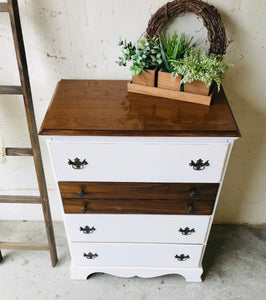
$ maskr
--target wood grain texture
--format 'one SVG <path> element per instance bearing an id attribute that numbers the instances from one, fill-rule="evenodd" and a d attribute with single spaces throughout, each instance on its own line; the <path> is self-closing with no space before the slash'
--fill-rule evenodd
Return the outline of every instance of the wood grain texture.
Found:
<path id="1" fill-rule="evenodd" d="M 9 156 L 32 156 L 33 154 L 33 152 L 31 148 L 8 148 L 10 147 L 6 148 L 6 155 Z"/>
<path id="2" fill-rule="evenodd" d="M 0 4 L 0 12 L 8 12 L 9 11 L 8 6 L 9 5 L 5 2 L 1 3 Z"/>
<path id="3" fill-rule="evenodd" d="M 200 95 L 195 93 L 195 94 L 183 92 L 181 92 L 177 90 L 162 88 L 154 88 L 146 86 L 138 85 L 134 84 L 130 82 L 129 84 L 128 82 L 128 91 L 133 93 L 137 93 L 155 97 L 169 98 L 168 99 L 181 101 L 198 104 L 205 105 L 210 105 L 212 97 L 211 95 L 209 96 Z"/>
<path id="4" fill-rule="evenodd" d="M 216 196 L 219 184 L 179 183 L 144 183 L 110 182 L 59 182 L 59 187 L 63 202 L 65 213 L 82 213 L 82 209 L 85 205 L 90 213 L 112 213 L 151 214 L 188 214 L 191 207 L 195 210 L 192 214 L 211 214 L 213 206 Z M 80 191 L 84 191 L 82 197 L 78 196 Z M 192 191 L 194 194 L 192 197 Z"/>
<path id="5" fill-rule="evenodd" d="M 181 77 L 180 75 L 173 79 L 171 73 L 170 73 L 159 71 L 158 74 L 158 78 L 157 87 L 160 88 L 169 90 L 180 91 L 180 85 Z"/>
<path id="6" fill-rule="evenodd" d="M 22 30 L 21 26 L 19 10 L 17 0 L 8 0 L 7 2 L 11 26 L 14 44 L 20 79 L 26 115 L 32 149 L 33 157 L 40 195 L 43 212 L 49 247 L 52 264 L 53 268 L 58 261 L 51 215 L 46 183 L 43 166 L 39 142 L 32 97 L 31 89 L 28 71 L 27 62 Z"/>
<path id="7" fill-rule="evenodd" d="M 83 199 L 118 199 L 116 198 L 125 199 L 177 199 L 192 199 L 191 193 L 194 192 L 194 199 L 206 199 L 215 200 L 219 184 L 217 183 L 141 183 L 119 182 L 59 182 L 60 191 L 62 198 L 74 198 L 79 199 L 79 192 L 83 190 L 84 194 Z"/>
<path id="8" fill-rule="evenodd" d="M 49 250 L 49 245 L 44 243 L 32 243 L 14 242 L 0 242 L 0 249 L 8 249 L 25 250 Z"/>
<path id="9" fill-rule="evenodd" d="M 18 203 L 27 204 L 31 203 L 32 204 L 41 204 L 41 200 L 39 196 L 14 196 L 6 195 L 8 196 L 1 195 L 0 198 L 0 203 Z"/>
<path id="10" fill-rule="evenodd" d="M 210 215 L 212 212 L 214 201 L 212 200 L 204 200 L 166 199 L 86 199 L 80 200 L 68 198 L 63 198 L 63 204 L 65 213 L 83 213 L 82 210 L 86 205 L 87 209 L 86 213 L 97 214 L 174 214 L 184 214 L 188 215 L 191 207 L 192 207 L 194 211 L 191 215 Z"/>
<path id="11" fill-rule="evenodd" d="M 0 94 L 9 94 L 7 95 L 16 94 L 22 94 L 22 90 L 21 86 L 5 86 L 1 85 L 0 88 Z"/>
<path id="12" fill-rule="evenodd" d="M 208 96 L 209 94 L 210 88 L 207 87 L 203 81 L 196 80 L 189 83 L 185 83 L 184 87 L 184 91 L 188 93 L 198 94 Z"/>
<path id="13" fill-rule="evenodd" d="M 133 76 L 132 77 L 132 82 L 135 84 L 141 85 L 154 87 L 156 82 L 155 81 L 156 71 L 154 70 L 146 70 L 145 73 L 141 72 L 140 74 Z"/>
<path id="14" fill-rule="evenodd" d="M 207 106 L 160 98 L 127 92 L 127 81 L 123 80 L 61 80 L 58 84 L 42 125 L 40 131 L 40 135 L 57 135 L 92 136 L 96 135 L 107 136 L 231 136 L 236 137 L 240 135 L 223 90 L 218 94 L 214 96 L 212 105 Z"/>

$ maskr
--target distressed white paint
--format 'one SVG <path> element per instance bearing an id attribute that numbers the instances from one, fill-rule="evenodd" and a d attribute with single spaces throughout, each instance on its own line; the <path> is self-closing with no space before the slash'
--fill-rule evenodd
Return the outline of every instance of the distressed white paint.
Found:
<path id="1" fill-rule="evenodd" d="M 121 52 L 117 43 L 120 35 L 134 41 L 145 31 L 150 16 L 167 1 L 159 0 L 134 1 L 124 0 L 62 0 L 58 1 L 46 0 L 19 0 L 20 10 L 25 42 L 37 123 L 39 128 L 57 82 L 62 78 L 128 79 L 131 75 L 127 69 L 120 68 L 114 63 Z M 227 74 L 224 84 L 227 95 L 243 136 L 235 144 L 229 164 L 216 216 L 216 222 L 249 223 L 265 223 L 265 184 L 266 180 L 265 165 L 265 88 L 265 43 L 266 37 L 265 20 L 266 6 L 264 0 L 248 0 L 226 1 L 210 0 L 206 2 L 216 6 L 220 12 L 224 21 L 228 36 L 233 42 L 228 49 L 228 60 L 236 66 Z M 31 158 L 9 158 L 7 164 L 0 166 L 0 194 L 34 194 L 38 193 Z M 0 96 L 0 124 L 7 146 L 28 146 L 29 142 L 22 102 L 19 96 Z M 18 84 L 19 82 L 8 17 L 1 12 L 0 17 L 0 84 Z M 42 219 L 41 209 L 37 206 L 9 205 L 0 204 L 0 219 Z M 55 192 L 55 184 L 46 148 L 43 141 L 41 141 L 45 169 L 48 185 L 53 218 L 57 220 L 62 219 L 59 201 Z M 184 28 L 193 35 L 193 23 L 184 17 Z"/>

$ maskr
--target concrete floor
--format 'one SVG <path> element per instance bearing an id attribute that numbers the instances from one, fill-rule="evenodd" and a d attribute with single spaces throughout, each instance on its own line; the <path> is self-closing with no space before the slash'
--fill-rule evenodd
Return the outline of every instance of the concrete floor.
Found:
<path id="1" fill-rule="evenodd" d="M 54 224 L 59 259 L 59 263 L 55 268 L 51 267 L 48 251 L 26 251 L 2 250 L 3 260 L 0 265 L 0 300 L 11 300 L 15 299 L 26 300 L 37 300 L 70 299 L 81 300 L 85 299 L 94 300 L 157 300 L 200 299 L 209 300 L 266 300 L 266 226 L 253 227 L 243 226 L 213 226 L 204 261 L 205 279 L 202 283 L 186 283 L 182 277 L 175 275 L 170 275 L 148 279 L 135 278 L 125 279 L 103 274 L 96 274 L 86 281 L 75 281 L 69 279 L 69 269 L 70 259 L 63 224 L 59 222 Z M 0 238 L 4 241 L 17 241 L 18 237 L 21 241 L 34 242 L 43 242 L 46 238 L 42 222 L 16 222 L 0 221 Z"/>

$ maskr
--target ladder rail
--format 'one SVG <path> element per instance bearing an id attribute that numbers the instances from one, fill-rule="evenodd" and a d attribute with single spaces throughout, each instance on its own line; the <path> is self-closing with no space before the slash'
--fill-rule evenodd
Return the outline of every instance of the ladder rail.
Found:
<path id="1" fill-rule="evenodd" d="M 40 148 L 37 128 L 36 124 L 31 90 L 28 71 L 26 56 L 21 25 L 18 5 L 17 0 L 10 0 L 4 5 L 0 5 L 0 11 L 4 11 L 5 8 L 9 13 L 10 20 L 12 31 L 18 67 L 21 84 L 21 89 L 23 96 L 27 122 L 28 124 L 30 138 L 32 149 L 31 155 L 33 156 L 40 195 L 48 241 L 52 265 L 54 267 L 58 261 L 53 228 L 51 215 L 48 195 Z M 12 151 L 7 149 L 7 153 L 12 155 Z M 18 151 L 13 153 L 18 155 L 19 155 Z M 23 154 L 23 150 L 20 154 Z M 25 155 L 28 150 L 24 153 Z M 1 250 L 0 255 L 1 257 Z"/>

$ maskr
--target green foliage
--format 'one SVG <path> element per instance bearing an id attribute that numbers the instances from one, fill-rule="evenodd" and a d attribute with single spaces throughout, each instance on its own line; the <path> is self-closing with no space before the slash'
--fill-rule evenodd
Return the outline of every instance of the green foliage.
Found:
<path id="1" fill-rule="evenodd" d="M 220 55 L 210 54 L 208 57 L 201 48 L 197 53 L 194 49 L 190 49 L 189 51 L 185 53 L 184 58 L 176 60 L 172 60 L 171 63 L 173 70 L 172 74 L 175 76 L 182 75 L 183 77 L 181 83 L 191 82 L 195 80 L 203 81 L 208 88 L 212 83 L 213 81 L 217 83 L 218 89 L 219 90 L 224 77 L 225 72 L 233 65 L 225 62 L 225 55 Z"/>
<path id="2" fill-rule="evenodd" d="M 198 52 L 193 48 L 196 44 L 192 44 L 192 38 L 185 34 L 178 35 L 176 33 L 172 36 L 165 34 L 160 34 L 160 37 L 147 38 L 141 39 L 134 45 L 130 42 L 120 39 L 119 46 L 121 46 L 122 55 L 117 62 L 120 66 L 126 66 L 130 62 L 132 63 L 130 70 L 134 76 L 135 75 L 145 72 L 145 69 L 152 69 L 159 67 L 163 69 L 163 71 L 171 73 L 174 77 L 180 75 L 183 77 L 181 83 L 191 82 L 195 80 L 199 80 L 204 82 L 209 87 L 213 81 L 216 82 L 219 90 L 224 77 L 225 72 L 233 65 L 225 62 L 225 55 L 210 54 L 208 57 L 201 48 Z"/>
<path id="3" fill-rule="evenodd" d="M 172 60 L 177 60 L 183 58 L 185 53 L 191 49 L 194 45 L 192 45 L 192 38 L 187 35 L 183 33 L 179 36 L 176 32 L 173 36 L 168 35 L 170 34 L 161 33 L 159 38 L 160 42 L 161 53 L 163 62 L 162 71 L 171 73 L 174 71 L 172 66 L 171 63 Z"/>
<path id="4" fill-rule="evenodd" d="M 122 46 L 122 55 L 117 62 L 120 66 L 127 66 L 127 63 L 131 61 L 133 65 L 129 68 L 133 75 L 136 75 L 142 72 L 145 72 L 145 69 L 153 69 L 158 66 L 162 64 L 159 40 L 156 36 L 152 38 L 146 38 L 138 40 L 136 47 L 130 42 L 124 41 L 120 39 L 119 46 Z"/>

